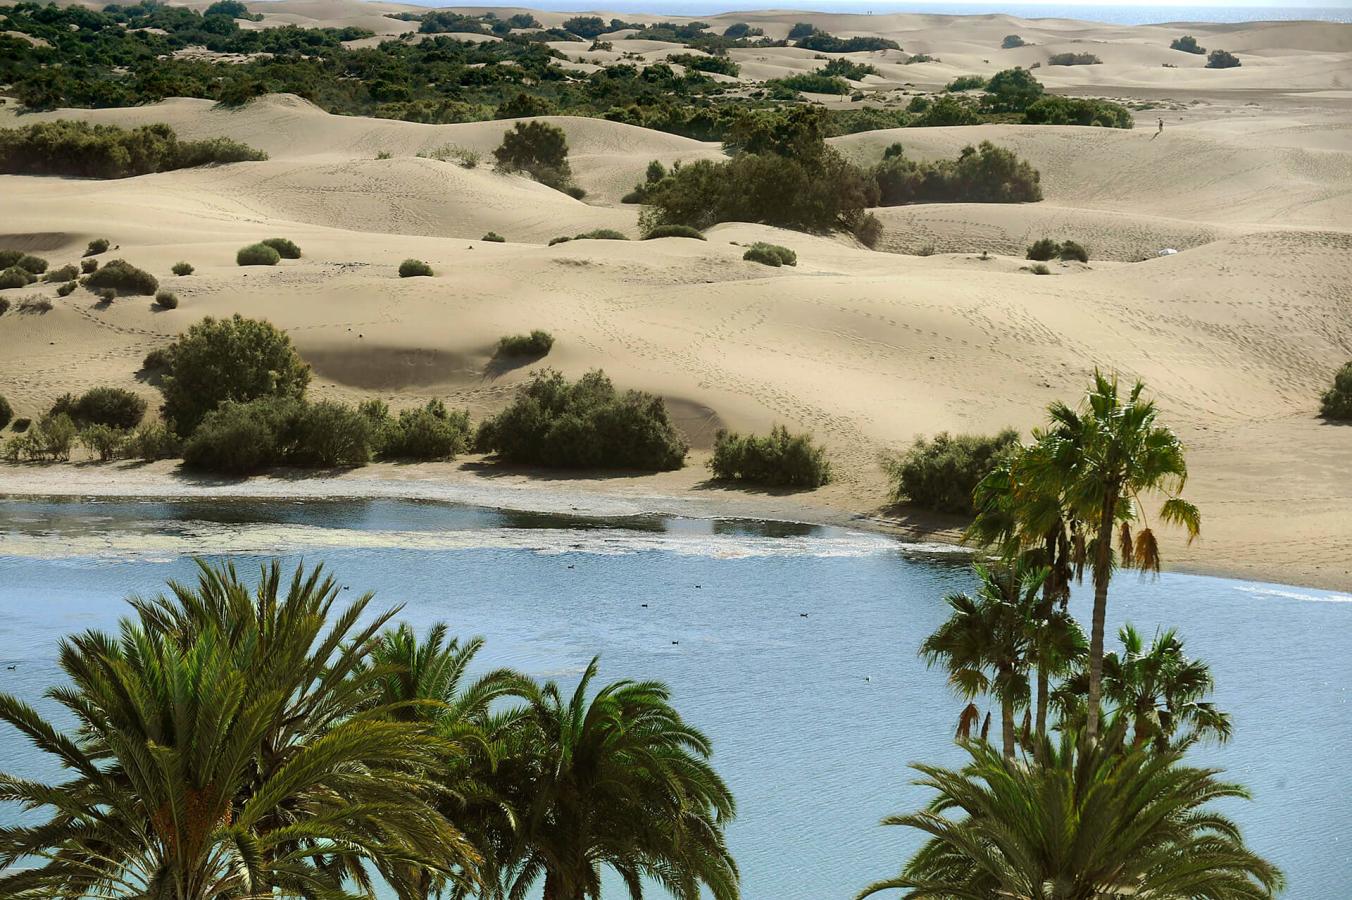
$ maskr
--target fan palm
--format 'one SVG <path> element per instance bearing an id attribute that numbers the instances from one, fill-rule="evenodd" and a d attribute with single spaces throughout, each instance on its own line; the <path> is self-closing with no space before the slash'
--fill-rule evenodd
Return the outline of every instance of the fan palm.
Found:
<path id="1" fill-rule="evenodd" d="M 1160 563 L 1157 540 L 1148 525 L 1133 533 L 1131 523 L 1143 517 L 1140 494 L 1155 493 L 1165 496 L 1158 518 L 1185 527 L 1191 540 L 1200 532 L 1200 515 L 1196 507 L 1179 497 L 1187 478 L 1184 448 L 1172 430 L 1158 424 L 1158 412 L 1153 400 L 1143 400 L 1144 385 L 1139 381 L 1123 396 L 1116 379 L 1096 371 L 1092 388 L 1079 412 L 1059 402 L 1049 408 L 1051 426 L 1039 439 L 1043 451 L 1030 459 L 1033 477 L 1063 497 L 1065 506 L 1095 535 L 1091 544 L 1094 602 L 1090 641 L 1086 736 L 1092 741 L 1099 733 L 1105 624 L 1108 590 L 1114 564 L 1112 542 L 1117 529 L 1120 564 L 1157 573 Z"/>
<path id="2" fill-rule="evenodd" d="M 350 714 L 287 745 L 285 766 L 266 766 L 263 759 L 298 694 L 308 690 L 306 666 L 297 666 L 290 681 L 268 666 L 240 667 L 241 650 L 215 628 L 203 628 L 190 638 L 172 637 L 134 621 L 124 621 L 119 640 L 93 631 L 62 642 L 59 663 L 72 684 L 47 691 L 79 724 L 74 734 L 62 733 L 17 698 L 0 694 L 0 717 L 73 774 L 68 781 L 52 785 L 0 775 L 0 799 L 50 813 L 42 823 L 0 830 L 0 895 L 16 898 L 90 897 L 204 900 L 282 896 L 343 897 L 342 883 L 369 861 L 388 872 L 390 860 L 450 876 L 473 863 L 472 850 L 432 807 L 438 788 L 422 775 L 440 757 L 441 741 L 376 711 Z M 285 658 L 308 660 L 302 649 L 274 644 L 272 651 Z M 15 872 L 15 861 L 35 858 L 45 864 Z"/>
<path id="3" fill-rule="evenodd" d="M 1128 623 L 1119 633 L 1122 653 L 1108 653 L 1104 658 L 1103 681 L 1104 698 L 1114 710 L 1113 718 L 1124 728 L 1130 726 L 1133 744 L 1163 750 L 1169 748 L 1182 749 L 1200 740 L 1213 738 L 1223 742 L 1229 738 L 1231 731 L 1230 717 L 1206 699 L 1215 685 L 1207 662 L 1187 657 L 1182 639 L 1173 628 L 1157 633 L 1147 648 L 1139 632 Z M 1087 673 L 1081 672 L 1067 681 L 1060 692 L 1066 697 L 1064 719 L 1073 720 L 1084 717 L 1083 704 L 1087 689 Z"/>
<path id="4" fill-rule="evenodd" d="M 1217 780 L 1217 771 L 1184 766 L 1177 751 L 1156 752 L 1111 746 L 1113 741 L 1081 742 L 1073 732 L 1066 732 L 1058 748 L 1048 745 L 1035 762 L 1004 758 L 983 742 L 966 743 L 971 761 L 961 770 L 919 765 L 920 783 L 938 792 L 924 812 L 886 818 L 882 824 L 913 827 L 931 836 L 898 876 L 869 886 L 859 897 L 899 888 L 907 898 L 1008 898 L 1012 900 L 1102 900 L 1106 898 L 1149 897 L 1161 900 L 1258 900 L 1272 897 L 1284 885 L 1281 872 L 1247 848 L 1236 825 L 1210 808 L 1212 801 L 1248 797 L 1244 788 Z"/>
<path id="5" fill-rule="evenodd" d="M 618 872 L 633 900 L 642 900 L 644 878 L 657 881 L 677 900 L 698 900 L 702 885 L 715 900 L 738 898 L 738 872 L 724 840 L 724 827 L 736 814 L 733 796 L 708 762 L 712 749 L 706 736 L 684 723 L 669 701 L 669 690 L 660 683 L 623 680 L 606 685 L 587 699 L 599 663 L 593 658 L 575 691 L 566 698 L 554 681 L 541 685 L 522 680 L 519 691 L 526 701 L 517 747 L 505 756 L 499 775 L 519 817 L 515 866 L 504 875 L 503 891 L 513 900 L 521 900 L 542 876 L 544 900 L 583 900 L 600 897 L 602 867 Z"/>

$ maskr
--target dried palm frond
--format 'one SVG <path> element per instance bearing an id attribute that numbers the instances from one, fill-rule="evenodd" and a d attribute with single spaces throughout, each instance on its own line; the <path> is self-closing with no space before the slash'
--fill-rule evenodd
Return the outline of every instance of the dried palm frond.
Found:
<path id="1" fill-rule="evenodd" d="M 1136 536 L 1134 566 L 1143 573 L 1150 572 L 1157 575 L 1160 571 L 1161 562 L 1157 540 L 1150 528 L 1144 528 Z"/>
<path id="2" fill-rule="evenodd" d="M 1131 529 L 1129 523 L 1122 521 L 1119 531 L 1119 543 L 1120 565 L 1125 568 L 1129 568 L 1133 566 L 1133 541 Z"/>

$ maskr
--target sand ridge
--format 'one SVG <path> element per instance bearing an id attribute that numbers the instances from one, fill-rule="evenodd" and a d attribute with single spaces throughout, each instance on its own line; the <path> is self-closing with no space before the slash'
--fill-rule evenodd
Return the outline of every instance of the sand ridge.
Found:
<path id="1" fill-rule="evenodd" d="M 51 313 L 0 315 L 0 388 L 21 415 L 38 415 L 61 393 L 114 383 L 155 398 L 154 386 L 135 375 L 143 356 L 204 315 L 264 316 L 287 330 L 317 370 L 316 395 L 349 399 L 379 396 L 401 408 L 437 395 L 480 416 L 501 407 L 530 370 L 492 367 L 491 350 L 500 335 L 545 327 L 558 341 L 547 362 L 572 376 L 602 366 L 618 383 L 664 394 L 700 449 L 718 426 L 763 430 L 776 423 L 813 431 L 830 449 L 839 481 L 791 502 L 863 515 L 877 514 L 887 495 L 877 456 L 925 433 L 1035 426 L 1049 400 L 1074 398 L 1095 364 L 1145 378 L 1190 448 L 1190 493 L 1205 513 L 1204 539 L 1192 548 L 1167 547 L 1172 564 L 1348 589 L 1352 584 L 1352 431 L 1316 419 L 1317 396 L 1352 351 L 1352 103 L 1336 83 L 1352 58 L 1352 27 L 1300 23 L 1186 26 L 1202 43 L 1254 54 L 1236 74 L 1202 70 L 1166 47 L 1182 26 L 1128 27 L 998 16 L 844 16 L 771 12 L 713 17 L 716 28 L 747 20 L 774 36 L 803 20 L 841 35 L 882 33 L 945 62 L 906 65 L 877 53 L 852 55 L 884 70 L 878 82 L 913 91 L 1063 49 L 1093 49 L 1104 66 L 1037 70 L 1049 88 L 1123 98 L 1173 92 L 1169 108 L 1142 110 L 1138 130 L 1015 126 L 903 129 L 833 139 L 844 154 L 871 163 L 895 140 L 914 158 L 934 159 L 986 138 L 1017 151 L 1041 170 L 1047 200 L 1029 205 L 928 204 L 878 210 L 887 231 L 877 253 L 842 237 L 805 235 L 754 224 L 724 223 L 697 240 L 547 242 L 551 237 L 610 227 L 638 238 L 637 207 L 619 202 L 649 163 L 719 157 L 719 146 L 598 119 L 551 117 L 567 133 L 584 202 L 491 168 L 491 153 L 509 122 L 430 125 L 329 115 L 297 97 L 267 96 L 237 111 L 183 98 L 134 109 L 66 110 L 21 116 L 0 107 L 0 126 L 63 116 L 129 125 L 166 120 L 188 139 L 224 135 L 267 149 L 270 160 L 108 181 L 0 176 L 0 242 L 70 263 L 92 237 L 110 237 L 119 255 L 154 272 L 182 301 L 179 310 L 159 311 L 144 297 L 98 306 L 86 291 L 55 299 L 53 285 L 6 291 L 3 296 L 52 295 Z M 268 6 L 266 19 L 348 24 L 397 5 L 285 0 Z M 1051 277 L 1030 275 L 1021 248 L 1042 235 L 1081 240 L 1094 254 L 1090 264 L 1054 264 Z M 234 266 L 237 247 L 274 234 L 294 238 L 306 255 L 269 270 Z M 635 493 L 706 495 L 701 450 L 684 473 L 623 481 Z M 804 70 L 814 60 L 794 48 L 745 50 L 744 75 Z M 767 239 L 797 251 L 798 267 L 774 270 L 741 260 L 743 245 Z M 474 169 L 415 155 L 451 144 L 481 153 Z M 407 256 L 428 260 L 438 277 L 399 280 L 395 268 Z M 1007 33 L 1019 33 L 1037 47 L 998 51 Z M 186 279 L 167 274 L 180 258 L 197 267 Z M 4 474 L 9 489 L 32 471 L 22 466 Z M 1155 115 L 1166 117 L 1165 134 L 1153 139 Z M 535 12 L 549 26 L 567 14 Z M 390 35 L 409 24 L 385 19 Z M 480 241 L 491 230 L 508 241 Z"/>

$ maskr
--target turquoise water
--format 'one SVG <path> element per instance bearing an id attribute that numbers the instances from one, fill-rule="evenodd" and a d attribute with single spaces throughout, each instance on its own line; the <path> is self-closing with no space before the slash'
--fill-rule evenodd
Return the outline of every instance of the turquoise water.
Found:
<path id="1" fill-rule="evenodd" d="M 950 740 L 960 704 L 914 654 L 921 638 L 943 618 L 942 595 L 972 584 L 961 556 L 910 550 L 886 537 L 811 526 L 670 519 L 583 520 L 400 501 L 164 503 L 0 501 L 0 688 L 47 708 L 39 694 L 59 678 L 54 659 L 58 637 L 75 630 L 114 627 L 126 595 L 157 592 L 167 578 L 192 578 L 191 555 L 228 556 L 248 569 L 270 552 L 329 565 L 353 592 L 377 590 L 377 607 L 403 604 L 402 618 L 418 626 L 445 619 L 457 633 L 488 638 L 480 667 L 510 666 L 572 683 L 593 654 L 601 654 L 602 678 L 653 677 L 668 681 L 683 714 L 713 737 L 716 763 L 737 796 L 741 815 L 729 832 L 748 900 L 846 900 L 871 880 L 893 873 L 917 844 L 917 835 L 876 825 L 882 816 L 922 805 L 928 795 L 909 784 L 909 761 L 958 762 L 960 755 Z M 1227 807 L 1254 847 L 1285 868 L 1294 900 L 1348 898 L 1352 875 L 1352 655 L 1352 596 L 1313 590 L 1170 574 L 1153 582 L 1122 576 L 1114 584 L 1109 620 L 1113 631 L 1126 617 L 1148 633 L 1158 624 L 1178 625 L 1192 652 L 1210 661 L 1219 685 L 1214 699 L 1234 716 L 1235 739 L 1195 754 L 1252 788 L 1256 800 Z M 0 731 L 0 761 L 13 774 L 55 776 L 11 731 Z M 1088 619 L 1082 593 L 1071 602 L 1076 615 Z M 0 821 L 12 821 L 16 811 L 0 807 Z"/>

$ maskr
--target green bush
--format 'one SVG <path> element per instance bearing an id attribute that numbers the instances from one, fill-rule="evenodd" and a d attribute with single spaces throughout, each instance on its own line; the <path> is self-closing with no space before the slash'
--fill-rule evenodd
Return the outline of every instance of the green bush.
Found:
<path id="1" fill-rule="evenodd" d="M 1080 53 L 1065 52 L 1048 56 L 1047 65 L 1055 66 L 1097 65 L 1103 61 L 1095 55 L 1090 53 Z"/>
<path id="2" fill-rule="evenodd" d="M 13 410 L 7 399 L 2 395 L 0 395 L 0 430 L 2 430 L 13 420 Z"/>
<path id="3" fill-rule="evenodd" d="M 144 416 L 148 405 L 145 399 L 126 389 L 104 386 L 91 389 L 78 398 L 66 394 L 57 400 L 50 411 L 48 416 L 68 415 L 77 426 L 104 425 L 124 430 L 136 427 Z"/>
<path id="4" fill-rule="evenodd" d="M 837 76 L 851 80 L 858 81 L 869 75 L 879 75 L 880 73 L 874 66 L 864 63 L 855 62 L 841 57 L 829 60 L 817 73 L 828 76 Z"/>
<path id="5" fill-rule="evenodd" d="M 310 369 L 297 354 L 288 337 L 268 322 L 243 318 L 237 314 L 229 319 L 204 318 L 179 337 L 166 351 L 172 361 L 172 368 L 162 387 L 164 395 L 164 415 L 180 436 L 190 435 L 207 414 L 226 400 L 241 403 L 272 396 L 294 399 L 302 398 L 310 379 Z"/>
<path id="6" fill-rule="evenodd" d="M 434 275 L 432 268 L 426 262 L 419 260 L 410 258 L 405 260 L 399 265 L 398 273 L 400 278 L 432 276 Z"/>
<path id="7" fill-rule="evenodd" d="M 618 392 L 602 371 L 594 371 L 571 383 L 555 370 L 537 371 L 508 408 L 481 424 L 475 441 L 479 451 L 496 453 L 503 461 L 554 467 L 666 470 L 682 467 L 687 446 L 673 426 L 661 398 L 637 391 Z"/>
<path id="8" fill-rule="evenodd" d="M 423 407 L 401 411 L 397 418 L 379 423 L 378 451 L 382 458 L 418 461 L 432 461 L 452 458 L 469 448 L 471 432 L 467 410 L 449 411 L 440 400 L 431 400 Z M 374 414 L 374 407 L 363 406 L 369 420 Z"/>
<path id="9" fill-rule="evenodd" d="M 1001 45 L 1001 49 L 1012 49 L 1025 46 L 1026 42 L 1018 35 L 1011 34 L 1003 38 Z"/>
<path id="10" fill-rule="evenodd" d="M 1185 35 L 1173 40 L 1170 45 L 1171 49 L 1199 55 L 1207 52 L 1205 48 L 1200 46 L 1194 36 L 1189 35 Z"/>
<path id="11" fill-rule="evenodd" d="M 1039 172 L 1011 151 L 984 141 L 976 148 L 965 146 L 958 159 L 921 163 L 908 159 L 901 152 L 885 157 L 874 170 L 881 204 L 886 206 L 925 202 L 1032 202 L 1042 199 Z"/>
<path id="12" fill-rule="evenodd" d="M 971 90 L 985 89 L 987 85 L 987 80 L 977 75 L 967 75 L 958 77 L 949 83 L 944 89 L 947 92 L 959 92 Z"/>
<path id="13" fill-rule="evenodd" d="M 299 259 L 302 255 L 300 248 L 292 241 L 286 238 L 275 237 L 262 240 L 260 244 L 270 247 L 276 251 L 281 258 L 286 259 Z"/>
<path id="14" fill-rule="evenodd" d="M 102 303 L 107 304 L 116 299 L 118 295 L 116 290 L 110 287 L 96 289 L 94 292 Z"/>
<path id="15" fill-rule="evenodd" d="M 642 240 L 649 240 L 667 238 L 686 238 L 702 240 L 706 240 L 705 236 L 697 229 L 686 225 L 659 225 L 650 229 L 643 235 Z"/>
<path id="16" fill-rule="evenodd" d="M 1045 261 L 1055 258 L 1061 251 L 1061 243 L 1049 238 L 1040 238 L 1027 248 L 1026 259 L 1032 260 Z"/>
<path id="17" fill-rule="evenodd" d="M 57 290 L 58 296 L 65 297 L 70 295 L 77 289 L 78 285 L 77 281 L 72 280 L 60 285 Z"/>
<path id="18" fill-rule="evenodd" d="M 550 333 L 538 329 L 533 331 L 528 335 L 515 335 L 502 337 L 497 346 L 496 355 L 504 357 L 543 357 L 549 353 L 554 343 L 554 338 Z"/>
<path id="19" fill-rule="evenodd" d="M 1071 240 L 1067 240 L 1061 244 L 1058 256 L 1063 260 L 1072 260 L 1086 263 L 1090 260 L 1087 250 L 1077 242 Z"/>
<path id="20" fill-rule="evenodd" d="M 907 502 L 928 510 L 946 513 L 969 514 L 974 512 L 972 493 L 978 483 L 1018 446 L 1019 436 L 1014 429 L 1006 429 L 993 436 L 937 434 L 931 441 L 919 437 L 907 452 L 885 459 L 884 468 L 893 485 L 893 501 Z"/>
<path id="21" fill-rule="evenodd" d="M 354 408 L 342 403 L 323 401 L 301 407 L 292 427 L 292 444 L 287 453 L 286 461 L 299 466 L 330 468 L 366 465 L 373 454 L 374 430 L 370 419 Z"/>
<path id="22" fill-rule="evenodd" d="M 571 186 L 572 178 L 568 158 L 568 146 L 565 133 L 558 127 L 546 122 L 536 120 L 515 123 L 512 129 L 504 133 L 502 143 L 494 152 L 498 168 L 504 171 L 525 171 L 538 181 L 560 191 Z"/>
<path id="23" fill-rule="evenodd" d="M 48 270 L 42 279 L 44 282 L 53 283 L 62 283 L 74 280 L 80 274 L 79 269 L 75 264 L 69 264 L 60 268 Z"/>
<path id="24" fill-rule="evenodd" d="M 555 246 L 555 245 L 571 241 L 573 239 L 568 236 L 558 236 L 549 240 L 547 246 Z"/>
<path id="25" fill-rule="evenodd" d="M 1243 64 L 1233 53 L 1223 50 L 1212 50 L 1208 56 L 1205 68 L 1217 69 L 1239 67 Z"/>
<path id="26" fill-rule="evenodd" d="M 1044 95 L 1044 88 L 1028 70 L 1021 67 L 1016 67 L 998 72 L 988 80 L 983 101 L 986 108 L 994 112 L 1021 112 Z"/>
<path id="27" fill-rule="evenodd" d="M 113 259 L 86 277 L 85 286 L 92 290 L 109 289 L 120 295 L 154 295 L 158 288 L 158 280 L 151 274 L 134 266 L 122 259 Z"/>
<path id="28" fill-rule="evenodd" d="M 162 422 L 145 423 L 129 435 L 123 445 L 122 452 L 125 457 L 150 461 L 177 458 L 182 454 L 182 442 L 176 434 Z"/>
<path id="29" fill-rule="evenodd" d="M 151 373 L 166 373 L 172 368 L 172 355 L 169 347 L 160 347 L 150 350 L 145 356 L 141 367 L 143 371 Z"/>
<path id="30" fill-rule="evenodd" d="M 0 289 L 25 287 L 37 279 L 29 272 L 16 266 L 12 266 L 0 272 Z"/>
<path id="31" fill-rule="evenodd" d="M 10 307 L 10 300 L 5 297 L 0 297 L 0 315 L 4 315 Z"/>
<path id="32" fill-rule="evenodd" d="M 0 129 L 0 173 L 108 178 L 118 178 L 216 163 L 262 160 L 268 155 L 243 144 L 224 138 L 190 142 L 179 142 L 173 129 L 165 124 L 147 125 L 128 130 L 115 126 L 68 120 L 56 120 L 10 129 Z"/>
<path id="33" fill-rule="evenodd" d="M 1034 275 L 1048 275 L 1052 274 L 1051 270 L 1045 263 L 1036 263 L 1028 268 Z"/>
<path id="34" fill-rule="evenodd" d="M 257 243 L 241 248 L 237 253 L 236 261 L 238 266 L 270 266 L 277 265 L 281 258 L 280 253 L 274 248 L 263 243 Z"/>
<path id="35" fill-rule="evenodd" d="M 174 275 L 179 277 L 190 275 L 194 272 L 194 268 L 191 264 L 181 261 L 174 264 L 171 270 Z"/>
<path id="36" fill-rule="evenodd" d="M 761 242 L 756 242 L 746 249 L 743 255 L 744 260 L 760 263 L 771 267 L 790 266 L 796 266 L 797 258 L 795 252 L 782 246 Z"/>
<path id="37" fill-rule="evenodd" d="M 799 92 L 839 95 L 850 93 L 850 86 L 843 78 L 825 75 L 818 72 L 800 73 L 766 82 L 766 87 L 772 91 L 779 87 L 790 95 Z"/>
<path id="38" fill-rule="evenodd" d="M 80 266 L 81 273 L 88 274 L 95 272 L 99 266 L 98 260 L 90 258 L 86 258 L 81 261 Z"/>
<path id="39" fill-rule="evenodd" d="M 809 23 L 798 22 L 794 24 L 788 34 L 788 40 L 799 40 L 810 36 L 817 33 L 817 28 Z"/>
<path id="40" fill-rule="evenodd" d="M 490 231 L 481 238 L 482 241 L 489 242 L 494 242 L 501 243 L 505 242 L 505 238 L 493 231 Z"/>
<path id="41" fill-rule="evenodd" d="M 1025 111 L 1024 122 L 1030 124 L 1075 125 L 1130 129 L 1135 126 L 1131 111 L 1124 106 L 1113 101 L 1047 95 L 1029 105 Z"/>
<path id="42" fill-rule="evenodd" d="M 874 248 L 882 235 L 883 227 L 881 221 L 872 213 L 867 213 L 859 221 L 853 230 L 853 234 L 861 243 L 870 248 Z"/>
<path id="43" fill-rule="evenodd" d="M 815 32 L 797 41 L 794 46 L 823 53 L 845 53 L 868 52 L 891 49 L 892 50 L 901 50 L 900 44 L 892 40 L 873 36 L 860 36 L 842 39 L 821 31 Z"/>
<path id="44" fill-rule="evenodd" d="M 596 229 L 591 231 L 578 234 L 574 236 L 573 240 L 611 240 L 626 241 L 630 239 L 623 233 L 613 229 Z"/>
<path id="45" fill-rule="evenodd" d="M 100 461 L 109 461 L 120 454 L 127 439 L 127 434 L 125 430 L 106 425 L 93 425 L 80 429 L 77 436 L 79 443 L 97 455 Z"/>
<path id="46" fill-rule="evenodd" d="M 679 65 L 693 71 L 715 73 L 736 77 L 740 72 L 740 68 L 736 62 L 727 56 L 687 54 L 676 54 L 667 56 L 664 62 L 668 64 Z"/>
<path id="47" fill-rule="evenodd" d="M 28 272 L 33 275 L 39 275 L 47 271 L 49 262 L 45 259 L 31 254 L 22 254 L 13 265 Z"/>
<path id="48" fill-rule="evenodd" d="M 110 246 L 110 241 L 104 237 L 89 241 L 84 256 L 88 257 L 96 255 L 106 252 Z"/>
<path id="49" fill-rule="evenodd" d="M 1333 385 L 1323 396 L 1321 402 L 1321 415 L 1328 420 L 1352 421 L 1352 361 L 1342 367 L 1335 375 Z"/>
<path id="50" fill-rule="evenodd" d="M 168 310 L 176 309 L 178 306 L 178 298 L 174 293 L 167 291 L 159 291 L 155 297 L 155 302 L 160 308 Z"/>
<path id="51" fill-rule="evenodd" d="M 184 443 L 183 456 L 185 466 L 192 469 L 234 475 L 249 474 L 277 464 L 281 460 L 302 401 L 293 397 L 270 396 L 245 402 L 227 400 L 206 414 Z"/>
<path id="52" fill-rule="evenodd" d="M 14 250 L 0 250 L 0 269 L 6 269 L 16 266 L 19 260 L 25 255 L 22 251 Z"/>
<path id="53" fill-rule="evenodd" d="M 22 434 L 12 438 L 5 445 L 5 456 L 10 461 L 64 461 L 69 459 L 77 436 L 77 427 L 68 415 L 59 414 L 45 417 Z"/>
<path id="54" fill-rule="evenodd" d="M 792 435 L 782 426 L 775 426 L 769 436 L 741 435 L 721 430 L 717 434 L 713 456 L 708 465 L 716 479 L 741 481 L 760 485 L 814 488 L 830 482 L 831 473 L 824 448 L 814 445 L 811 435 Z"/>

